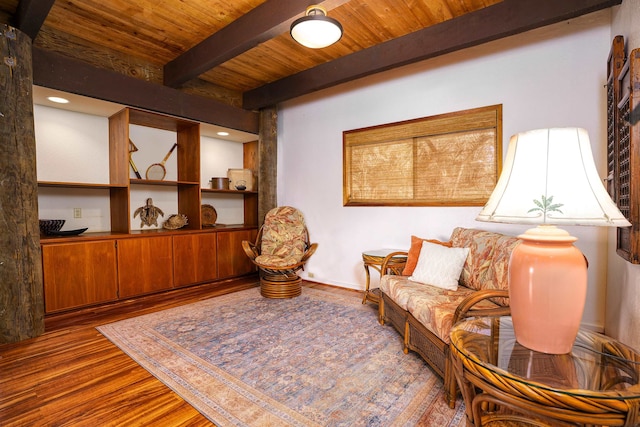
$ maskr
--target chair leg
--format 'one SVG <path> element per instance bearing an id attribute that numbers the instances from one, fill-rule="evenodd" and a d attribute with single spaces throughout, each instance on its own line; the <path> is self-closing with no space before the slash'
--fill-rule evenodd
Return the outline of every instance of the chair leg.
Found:
<path id="1" fill-rule="evenodd" d="M 444 384 L 445 398 L 448 405 L 451 409 L 454 409 L 456 401 L 458 389 L 457 382 L 454 371 L 452 356 L 448 350 L 445 359 L 445 369 L 443 381 Z"/>
<path id="2" fill-rule="evenodd" d="M 404 353 L 407 354 L 409 353 L 410 333 L 410 327 L 408 318 L 406 318 L 405 321 L 404 329 L 403 350 Z"/>

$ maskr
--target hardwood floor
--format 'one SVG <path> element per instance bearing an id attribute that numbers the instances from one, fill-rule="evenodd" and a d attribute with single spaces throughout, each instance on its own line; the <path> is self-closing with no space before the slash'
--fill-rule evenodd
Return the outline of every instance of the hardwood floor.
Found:
<path id="1" fill-rule="evenodd" d="M 257 278 L 248 278 L 178 290 L 163 294 L 134 299 L 106 307 L 87 309 L 73 313 L 51 316 L 46 319 L 46 332 L 42 336 L 18 343 L 0 345 L 0 426 L 7 426 L 177 426 L 212 426 L 209 421 L 171 390 L 142 368 L 96 330 L 95 326 L 189 303 L 256 286 Z M 362 295 L 357 292 L 306 281 L 305 286 L 348 294 Z"/>

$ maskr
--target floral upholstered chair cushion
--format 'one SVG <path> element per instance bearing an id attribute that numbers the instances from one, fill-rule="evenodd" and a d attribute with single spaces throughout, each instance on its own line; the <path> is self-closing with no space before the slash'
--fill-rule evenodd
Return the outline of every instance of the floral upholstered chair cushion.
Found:
<path id="1" fill-rule="evenodd" d="M 308 236 L 307 231 L 302 213 L 298 210 L 289 206 L 283 206 L 272 209 L 267 213 L 262 230 L 262 237 L 260 251 L 260 255 L 256 257 L 255 262 L 261 265 L 273 267 L 285 267 L 294 265 L 300 262 L 308 247 Z"/>

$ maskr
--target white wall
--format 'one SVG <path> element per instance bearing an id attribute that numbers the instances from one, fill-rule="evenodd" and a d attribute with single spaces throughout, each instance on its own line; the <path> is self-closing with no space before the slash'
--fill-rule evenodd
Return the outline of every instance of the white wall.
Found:
<path id="1" fill-rule="evenodd" d="M 305 214 L 312 240 L 319 243 L 319 248 L 306 267 L 306 272 L 313 275 L 312 280 L 362 290 L 364 281 L 361 251 L 378 248 L 408 248 L 411 233 L 422 237 L 447 239 L 455 226 L 483 228 L 511 234 L 523 232 L 525 227 L 475 222 L 479 207 L 344 207 L 342 200 L 342 131 L 495 104 L 503 104 L 504 153 L 510 135 L 521 131 L 544 127 L 578 126 L 586 128 L 591 136 L 594 155 L 601 175 L 606 175 L 606 129 L 605 66 L 610 43 L 610 11 L 606 10 L 513 37 L 383 73 L 293 100 L 280 106 L 278 129 L 278 204 L 298 206 Z M 569 231 L 580 239 L 576 244 L 590 260 L 589 290 L 583 323 L 600 330 L 603 326 L 606 284 L 607 231 L 592 228 L 568 227 Z"/>
<path id="2" fill-rule="evenodd" d="M 611 230 L 609 244 L 609 257 L 610 261 L 609 268 L 606 307 L 606 315 L 605 332 L 610 335 L 635 348 L 640 350 L 640 307 L 640 266 L 629 263 L 616 254 L 616 240 L 615 233 Z M 627 53 L 636 48 L 640 48 L 640 0 L 625 0 L 621 5 L 613 9 L 611 39 L 617 35 L 623 35 L 627 45 Z"/>

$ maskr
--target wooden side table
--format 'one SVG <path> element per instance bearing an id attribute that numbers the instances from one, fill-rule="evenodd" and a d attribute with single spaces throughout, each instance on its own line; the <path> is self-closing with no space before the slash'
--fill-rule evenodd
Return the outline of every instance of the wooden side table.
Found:
<path id="1" fill-rule="evenodd" d="M 363 263 L 365 271 L 366 277 L 365 289 L 362 304 L 366 304 L 367 300 L 369 300 L 375 303 L 379 303 L 379 293 L 377 289 L 370 290 L 370 274 L 369 267 L 372 267 L 379 272 L 381 277 L 383 275 L 381 268 L 384 261 L 388 254 L 399 252 L 405 253 L 393 256 L 387 265 L 391 268 L 396 267 L 404 266 L 407 259 L 406 250 L 402 249 L 376 249 L 362 252 Z"/>
<path id="2" fill-rule="evenodd" d="M 497 425 L 548 426 L 602 425 L 613 426 L 640 426 L 640 353 L 609 337 L 581 329 L 571 353 L 558 355 L 540 353 L 521 346 L 515 339 L 511 317 L 507 317 L 470 318 L 454 325 L 451 331 L 451 354 L 454 372 L 466 404 L 467 426 Z"/>

